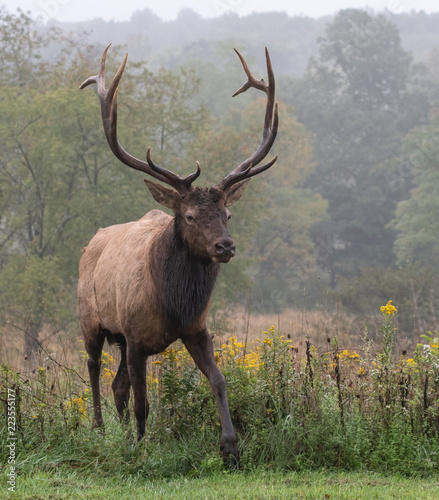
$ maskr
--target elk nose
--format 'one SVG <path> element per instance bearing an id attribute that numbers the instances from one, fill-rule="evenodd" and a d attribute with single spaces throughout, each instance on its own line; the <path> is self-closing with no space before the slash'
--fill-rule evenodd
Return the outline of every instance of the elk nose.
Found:
<path id="1" fill-rule="evenodd" d="M 229 239 L 227 240 L 223 240 L 220 242 L 215 243 L 215 250 L 218 256 L 220 256 L 233 257 L 235 253 L 235 245 L 233 241 L 234 240 Z"/>

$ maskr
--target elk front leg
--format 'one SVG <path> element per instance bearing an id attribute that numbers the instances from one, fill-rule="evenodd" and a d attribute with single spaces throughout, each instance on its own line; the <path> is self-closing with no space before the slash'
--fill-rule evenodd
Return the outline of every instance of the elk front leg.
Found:
<path id="1" fill-rule="evenodd" d="M 139 442 L 145 433 L 146 420 L 148 416 L 149 406 L 146 396 L 146 359 L 142 348 L 135 344 L 128 344 L 127 349 L 127 364 L 129 380 L 133 389 L 134 397 L 134 410 L 137 428 L 137 439 Z"/>
<path id="2" fill-rule="evenodd" d="M 231 460 L 236 466 L 239 461 L 239 455 L 236 436 L 231 419 L 227 399 L 225 378 L 216 364 L 214 355 L 213 344 L 207 329 L 205 329 L 200 332 L 182 340 L 201 372 L 208 378 L 217 402 L 222 429 L 221 448 L 224 460 L 227 461 Z"/>

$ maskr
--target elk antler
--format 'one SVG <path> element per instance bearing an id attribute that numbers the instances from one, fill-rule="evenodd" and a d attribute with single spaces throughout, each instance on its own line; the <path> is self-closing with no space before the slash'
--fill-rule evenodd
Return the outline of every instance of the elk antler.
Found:
<path id="1" fill-rule="evenodd" d="M 268 77 L 268 85 L 263 79 L 257 80 L 251 73 L 242 55 L 234 48 L 241 61 L 245 72 L 248 77 L 248 81 L 232 96 L 234 97 L 244 92 L 252 87 L 267 93 L 267 102 L 262 140 L 258 148 L 253 155 L 239 165 L 221 181 L 215 186 L 226 193 L 234 184 L 238 182 L 256 175 L 270 168 L 277 161 L 277 156 L 273 158 L 270 162 L 255 168 L 266 156 L 269 152 L 273 144 L 276 137 L 278 126 L 278 113 L 277 102 L 275 105 L 275 81 L 268 50 L 266 47 L 265 49 Z"/>
<path id="2" fill-rule="evenodd" d="M 201 171 L 199 163 L 197 161 L 197 171 L 184 178 L 162 167 L 157 166 L 151 159 L 150 154 L 150 148 L 147 152 L 147 161 L 145 162 L 136 158 L 127 152 L 119 143 L 117 137 L 117 97 L 118 85 L 121 79 L 126 63 L 128 55 L 127 54 L 112 81 L 108 90 L 105 89 L 105 65 L 107 53 L 111 43 L 104 50 L 101 62 L 100 74 L 89 78 L 81 84 L 80 90 L 91 84 L 96 83 L 98 88 L 98 93 L 100 101 L 103 125 L 106 137 L 111 150 L 116 157 L 122 162 L 132 168 L 143 172 L 171 186 L 181 194 L 185 194 L 193 189 L 191 185 L 194 180 L 199 176 Z"/>

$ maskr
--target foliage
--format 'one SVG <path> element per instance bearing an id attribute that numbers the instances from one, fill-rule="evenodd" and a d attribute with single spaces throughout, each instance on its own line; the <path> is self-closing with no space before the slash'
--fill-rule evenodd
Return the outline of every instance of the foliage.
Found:
<path id="1" fill-rule="evenodd" d="M 410 193 L 410 199 L 399 202 L 395 214 L 395 218 L 390 225 L 398 232 L 394 245 L 394 249 L 399 263 L 418 261 L 427 267 L 433 267 L 437 264 L 439 256 L 439 249 L 437 235 L 439 231 L 439 225 L 437 215 L 439 211 L 439 176 L 437 166 L 439 158 L 439 122 L 437 118 L 431 125 L 422 129 L 414 130 L 404 141 L 405 156 L 409 159 L 405 168 L 395 180 L 397 182 L 404 182 L 407 175 L 412 174 L 414 178 L 414 186 Z"/>
<path id="2" fill-rule="evenodd" d="M 394 297 L 395 303 L 399 304 L 398 323 L 400 331 L 408 345 L 415 343 L 417 338 L 424 332 L 430 328 L 439 329 L 438 321 L 437 300 L 439 296 L 437 270 L 430 268 L 423 268 L 418 263 L 397 269 L 391 268 L 364 268 L 358 278 L 341 281 L 339 290 L 331 298 L 331 304 L 339 300 L 346 309 L 355 315 L 359 324 L 367 326 L 372 337 L 378 336 L 379 328 L 379 318 L 370 314 L 370 310 L 376 310 L 380 304 L 389 296 Z"/>
<path id="3" fill-rule="evenodd" d="M 335 338 L 325 351 L 318 350 L 308 340 L 305 356 L 272 326 L 254 346 L 231 337 L 216 348 L 216 361 L 226 376 L 231 413 L 240 441 L 242 470 L 249 472 L 266 467 L 279 471 L 298 471 L 327 469 L 368 471 L 429 476 L 438 473 L 439 357 L 437 333 L 427 332 L 413 354 L 400 357 L 391 355 L 396 329 L 394 321 L 396 312 L 390 300 L 382 309 L 382 338 L 375 344 L 366 338 L 359 349 L 342 349 Z M 218 457 L 219 421 L 213 395 L 206 379 L 199 374 L 185 349 L 177 345 L 154 358 L 148 372 L 150 411 L 147 436 L 139 445 L 133 445 L 132 421 L 129 428 L 119 425 L 114 405 L 110 400 L 110 385 L 116 370 L 115 359 L 104 352 L 103 407 L 107 429 L 105 434 L 91 430 L 92 404 L 90 390 L 78 372 L 54 364 L 50 359 L 33 374 L 24 376 L 3 365 L 1 376 L 3 400 L 8 389 L 14 390 L 17 402 L 17 464 L 20 474 L 43 472 L 50 474 L 56 469 L 74 464 L 78 470 L 96 470 L 101 475 L 110 475 L 117 471 L 130 475 L 154 479 L 182 475 L 199 476 L 227 470 Z M 1 452 L 1 462 L 7 461 L 7 449 Z"/>
<path id="4" fill-rule="evenodd" d="M 413 63 L 409 54 L 403 50 L 398 30 L 392 22 L 359 10 L 349 9 L 339 12 L 332 22 L 327 25 L 325 37 L 319 39 L 319 58 L 310 59 L 307 71 L 292 93 L 291 98 L 297 107 L 299 119 L 315 134 L 315 155 L 318 166 L 306 185 L 328 198 L 330 220 L 316 225 L 314 229 L 315 241 L 325 241 L 330 250 L 323 267 L 332 270 L 332 286 L 336 286 L 335 275 L 352 277 L 358 274 L 360 267 L 390 266 L 393 262 L 392 249 L 395 233 L 387 224 L 392 220 L 397 202 L 406 196 L 407 190 L 401 185 L 391 186 L 387 179 L 389 163 L 400 155 L 401 140 L 411 127 L 426 122 L 430 105 L 427 91 L 422 87 L 423 69 Z M 371 36 L 370 27 L 376 27 L 376 32 Z"/>
<path id="5" fill-rule="evenodd" d="M 289 16 L 285 13 L 279 12 L 255 13 L 240 18 L 233 10 L 234 4 L 227 4 L 220 0 L 215 0 L 213 4 L 217 17 L 206 19 L 188 9 L 182 9 L 181 13 L 172 21 L 164 21 L 148 8 L 138 10 L 126 21 L 106 21 L 99 19 L 77 23 L 55 23 L 65 31 L 75 31 L 86 30 L 92 43 L 101 44 L 103 40 L 112 40 L 115 45 L 124 45 L 129 47 L 130 55 L 137 60 L 149 60 L 155 69 L 164 64 L 169 70 L 180 64 L 187 65 L 196 60 L 209 71 L 226 66 L 230 47 L 245 44 L 262 67 L 263 63 L 260 53 L 265 43 L 275 56 L 284 74 L 295 76 L 301 75 L 306 68 L 309 58 L 317 53 L 316 39 L 324 34 L 325 25 L 333 20 L 333 16 L 325 16 L 318 19 L 304 16 Z M 439 45 L 437 32 L 438 14 L 433 13 L 428 15 L 423 11 L 398 12 L 389 5 L 390 11 L 384 11 L 379 22 L 368 26 L 368 35 L 373 37 L 382 24 L 386 24 L 391 19 L 399 28 L 404 47 L 416 55 L 417 60 L 425 60 L 431 50 Z M 227 52 L 217 49 L 217 44 L 224 46 L 223 40 L 227 40 Z M 205 85 L 207 94 L 212 81 Z M 213 106 L 217 107 L 217 103 L 211 102 Z"/>

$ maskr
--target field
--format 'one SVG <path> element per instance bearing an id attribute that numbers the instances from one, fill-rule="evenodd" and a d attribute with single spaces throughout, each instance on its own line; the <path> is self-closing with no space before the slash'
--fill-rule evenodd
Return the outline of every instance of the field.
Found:
<path id="1" fill-rule="evenodd" d="M 156 498 L 437 498 L 439 487 L 437 483 L 439 442 L 439 352 L 437 332 L 424 334 L 413 351 L 401 350 L 395 307 L 389 302 L 377 312 L 377 331 L 371 334 L 366 330 L 352 338 L 352 318 L 329 318 L 321 314 L 300 312 L 278 317 L 247 317 L 245 313 L 229 315 L 230 331 L 214 336 L 217 363 L 226 376 L 232 419 L 238 434 L 241 457 L 239 470 L 220 460 L 219 442 L 220 428 L 215 403 L 207 381 L 199 374 L 186 350 L 178 343 L 148 361 L 148 395 L 150 406 L 147 437 L 137 445 L 133 438 L 134 423 L 124 427 L 119 423 L 112 399 L 111 384 L 117 369 L 117 349 L 104 349 L 101 385 L 103 389 L 105 432 L 92 430 L 91 392 L 85 367 L 86 355 L 80 340 L 54 339 L 50 348 L 40 350 L 35 370 L 24 369 L 26 361 L 13 354 L 20 351 L 18 335 L 9 347 L 3 344 L 3 362 L 1 366 L 2 414 L 7 407 L 16 425 L 7 427 L 7 418 L 1 418 L 0 431 L 15 446 L 3 447 L 0 456 L 2 463 L 1 487 L 6 491 L 11 484 L 11 465 L 15 467 L 15 488 L 11 498 Z M 326 331 L 337 332 L 338 336 L 329 337 Z"/>
<path id="2" fill-rule="evenodd" d="M 111 479 L 88 475 L 84 473 L 56 474 L 50 475 L 38 473 L 23 481 L 15 498 L 38 500 L 51 498 L 63 500 L 81 498 L 127 499 L 142 498 L 168 500 L 186 500 L 190 499 L 217 500 L 249 500 L 338 499 L 377 499 L 381 500 L 396 499 L 408 499 L 436 500 L 439 495 L 439 486 L 436 479 L 386 477 L 378 474 L 314 472 L 302 473 L 273 473 L 263 471 L 249 474 L 211 474 L 201 478 L 189 478 L 185 477 L 168 480 L 151 481 L 143 478 L 116 476 Z"/>

